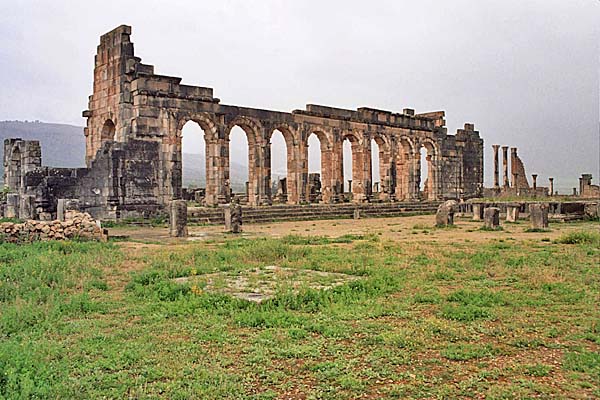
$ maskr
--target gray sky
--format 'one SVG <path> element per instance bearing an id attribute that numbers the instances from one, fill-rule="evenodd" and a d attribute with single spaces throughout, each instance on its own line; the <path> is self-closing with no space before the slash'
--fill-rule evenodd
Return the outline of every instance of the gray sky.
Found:
<path id="1" fill-rule="evenodd" d="M 544 185 L 548 176 L 556 176 L 558 186 L 569 177 L 571 187 L 581 172 L 592 172 L 597 183 L 599 175 L 599 88 L 600 0 L 589 0 L 317 1 L 174 1 L 48 1 L 0 1 L 0 119 L 35 119 L 84 125 L 81 111 L 85 109 L 92 85 L 93 58 L 100 35 L 121 24 L 132 25 L 136 53 L 146 63 L 155 64 L 157 73 L 183 77 L 184 83 L 212 87 L 223 103 L 287 111 L 312 103 L 351 108 L 363 106 L 399 111 L 408 106 L 418 112 L 446 109 L 450 134 L 466 122 L 474 122 L 486 142 L 486 182 L 490 184 L 492 171 L 491 144 L 516 145 L 529 173 L 538 173 Z"/>

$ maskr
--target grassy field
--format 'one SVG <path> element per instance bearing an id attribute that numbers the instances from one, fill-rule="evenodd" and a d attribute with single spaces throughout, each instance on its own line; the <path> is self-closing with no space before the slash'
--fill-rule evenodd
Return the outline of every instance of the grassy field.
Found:
<path id="1" fill-rule="evenodd" d="M 479 232 L 473 224 L 442 230 L 408 221 L 403 228 L 391 223 L 380 232 L 325 237 L 308 233 L 284 236 L 252 235 L 240 238 L 220 234 L 197 241 L 162 243 L 124 240 L 106 243 L 58 242 L 0 246 L 0 398 L 114 398 L 223 399 L 488 398 L 592 398 L 600 396 L 600 236 L 597 223 L 555 224 L 550 232 L 523 233 L 526 225 L 507 226 L 508 232 Z M 353 279 L 329 290 L 314 289 L 306 282 L 291 281 L 274 274 L 276 296 L 257 304 L 209 289 L 203 279 L 185 279 L 220 273 L 233 277 L 267 266 L 348 274 Z M 392 238 L 403 229 L 411 241 Z"/>

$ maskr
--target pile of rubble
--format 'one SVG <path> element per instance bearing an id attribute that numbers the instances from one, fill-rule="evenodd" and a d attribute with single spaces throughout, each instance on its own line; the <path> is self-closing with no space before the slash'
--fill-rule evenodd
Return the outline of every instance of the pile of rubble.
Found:
<path id="1" fill-rule="evenodd" d="M 39 240 L 45 241 L 50 240 L 80 239 L 106 241 L 108 237 L 108 231 L 101 228 L 99 221 L 94 220 L 89 214 L 76 211 L 66 211 L 64 221 L 44 221 L 28 220 L 22 223 L 16 223 L 10 222 L 0 223 L 0 242 L 9 242 L 14 243 L 29 242 Z"/>

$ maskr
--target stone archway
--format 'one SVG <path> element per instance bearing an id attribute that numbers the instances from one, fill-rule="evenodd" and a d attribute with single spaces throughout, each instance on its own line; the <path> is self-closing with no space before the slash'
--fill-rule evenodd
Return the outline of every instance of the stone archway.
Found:
<path id="1" fill-rule="evenodd" d="M 296 130 L 287 124 L 280 124 L 273 127 L 270 131 L 268 139 L 268 156 L 269 154 L 268 166 L 269 188 L 273 188 L 272 176 L 272 157 L 270 145 L 273 136 L 276 131 L 282 133 L 286 148 L 286 179 L 285 183 L 286 201 L 289 204 L 298 204 L 300 199 L 299 192 L 300 194 L 299 186 L 301 170 L 299 163 L 300 155 L 299 143 Z M 277 193 L 270 193 L 271 199 Z"/>

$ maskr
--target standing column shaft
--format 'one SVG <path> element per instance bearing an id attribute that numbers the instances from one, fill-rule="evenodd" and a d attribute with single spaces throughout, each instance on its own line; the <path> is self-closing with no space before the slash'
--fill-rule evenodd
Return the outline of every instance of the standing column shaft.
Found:
<path id="1" fill-rule="evenodd" d="M 508 146 L 502 146 L 503 158 L 503 185 L 506 189 L 507 188 L 509 187 L 508 168 Z"/>
<path id="2" fill-rule="evenodd" d="M 494 187 L 499 189 L 499 145 L 492 145 L 494 152 Z"/>
<path id="3" fill-rule="evenodd" d="M 550 191 L 549 195 L 552 196 L 554 195 L 554 183 L 553 185 L 554 178 L 550 177 L 549 179 L 550 185 Z"/>
<path id="4" fill-rule="evenodd" d="M 533 187 L 534 192 L 537 188 L 537 174 L 532 174 L 533 186 Z"/>

